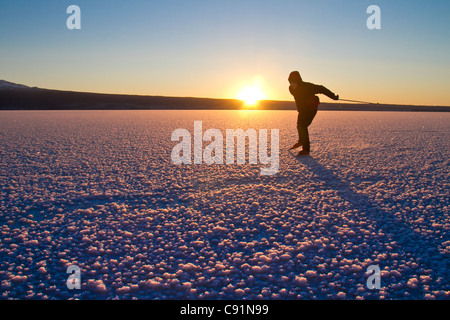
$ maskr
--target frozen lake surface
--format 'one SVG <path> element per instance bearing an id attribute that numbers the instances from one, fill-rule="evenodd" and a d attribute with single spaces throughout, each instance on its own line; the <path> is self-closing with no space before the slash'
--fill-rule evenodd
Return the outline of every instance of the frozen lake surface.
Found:
<path id="1" fill-rule="evenodd" d="M 30 299 L 129 299 L 450 299 L 449 173 L 450 113 L 347 112 L 320 111 L 310 129 L 312 152 L 310 157 L 296 158 L 286 150 L 297 140 L 295 111 L 0 111 L 0 297 Z M 193 130 L 194 120 L 203 120 L 203 129 L 280 129 L 280 171 L 275 176 L 260 176 L 260 165 L 173 165 L 170 152 L 176 143 L 171 141 L 171 133 L 178 128 Z M 79 266 L 81 273 L 81 290 L 70 290 L 66 287 L 67 267 L 72 264 Z M 381 289 L 370 290 L 366 285 L 367 267 L 377 264 L 381 270 Z"/>

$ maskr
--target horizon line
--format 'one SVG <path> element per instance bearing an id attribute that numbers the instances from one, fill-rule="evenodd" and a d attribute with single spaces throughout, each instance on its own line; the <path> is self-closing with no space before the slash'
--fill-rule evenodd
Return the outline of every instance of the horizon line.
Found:
<path id="1" fill-rule="evenodd" d="M 148 97 L 174 98 L 183 99 L 195 99 L 218 100 L 243 101 L 237 98 L 221 98 L 215 97 L 193 96 L 174 96 L 170 95 L 148 94 L 119 93 L 104 92 L 92 91 L 77 91 L 69 89 L 63 89 L 45 88 L 34 86 L 30 86 L 9 81 L 8 80 L 0 79 L 0 83 L 4 81 L 15 85 L 28 87 L 26 88 L 21 88 L 24 90 L 30 89 L 34 89 L 65 92 L 107 95 L 127 96 Z M 449 108 L 450 104 L 448 105 L 427 105 L 421 104 L 417 105 L 411 104 L 381 103 L 376 102 L 364 103 L 353 103 L 345 101 L 341 103 L 337 102 L 321 102 L 321 104 L 342 105 L 368 105 L 391 106 L 402 106 L 425 107 L 440 107 Z M 257 102 L 272 102 L 295 103 L 294 99 L 290 100 L 264 99 L 262 99 Z"/>

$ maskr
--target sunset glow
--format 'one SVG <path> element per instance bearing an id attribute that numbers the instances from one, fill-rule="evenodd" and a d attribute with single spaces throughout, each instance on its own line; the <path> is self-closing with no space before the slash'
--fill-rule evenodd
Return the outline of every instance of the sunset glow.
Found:
<path id="1" fill-rule="evenodd" d="M 244 88 L 240 91 L 238 95 L 238 99 L 244 101 L 246 105 L 250 106 L 254 106 L 261 100 L 265 99 L 265 95 L 261 88 L 254 86 L 249 86 Z"/>

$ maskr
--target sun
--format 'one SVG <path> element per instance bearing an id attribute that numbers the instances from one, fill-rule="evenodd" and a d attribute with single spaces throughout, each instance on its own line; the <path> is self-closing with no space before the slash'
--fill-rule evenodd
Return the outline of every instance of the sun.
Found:
<path id="1" fill-rule="evenodd" d="M 265 94 L 260 87 L 256 86 L 247 86 L 242 89 L 239 93 L 237 97 L 238 99 L 243 101 L 247 106 L 255 106 L 260 100 L 264 100 L 266 96 L 265 95 Z"/>

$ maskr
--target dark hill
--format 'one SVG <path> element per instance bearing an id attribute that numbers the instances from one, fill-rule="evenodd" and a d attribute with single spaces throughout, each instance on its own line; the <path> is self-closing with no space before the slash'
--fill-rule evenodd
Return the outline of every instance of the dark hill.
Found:
<path id="1" fill-rule="evenodd" d="M 104 94 L 96 93 L 78 92 L 42 89 L 37 87 L 32 88 L 19 86 L 17 87 L 8 87 L 0 88 L 0 110 L 93 110 L 156 109 L 178 110 L 201 109 L 230 110 L 242 109 L 243 105 L 240 100 L 230 99 L 219 99 L 184 97 L 145 96 L 139 95 Z M 450 107 L 417 106 L 385 105 L 369 104 L 371 105 L 353 104 L 324 103 L 320 105 L 320 110 L 355 110 L 378 111 L 450 111 Z M 293 101 L 269 101 L 260 101 L 258 109 L 265 110 L 295 110 L 295 105 Z"/>

